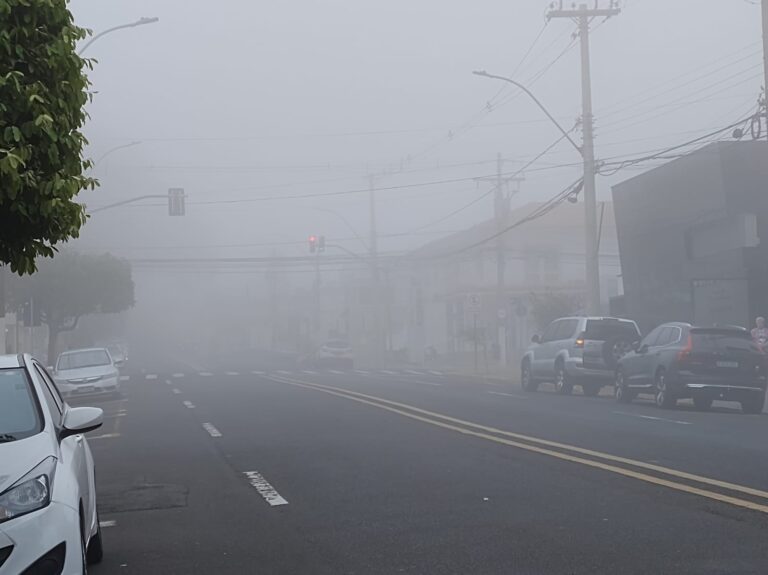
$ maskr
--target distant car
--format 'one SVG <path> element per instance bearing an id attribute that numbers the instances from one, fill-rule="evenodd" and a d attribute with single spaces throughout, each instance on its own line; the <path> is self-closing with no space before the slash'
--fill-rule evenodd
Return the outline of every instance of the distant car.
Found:
<path id="1" fill-rule="evenodd" d="M 89 407 L 71 407 L 64 401 L 51 378 L 43 367 L 29 355 L 0 356 L 0 574 L 43 573 L 70 575 L 86 573 L 86 564 L 101 562 L 103 550 L 96 500 L 93 456 L 83 434 L 101 427 L 103 410 Z"/>
<path id="2" fill-rule="evenodd" d="M 736 327 L 695 327 L 685 323 L 668 323 L 655 328 L 636 346 L 634 351 L 620 359 L 617 366 L 615 392 L 618 402 L 630 402 L 639 394 L 652 394 L 658 407 L 667 408 L 674 407 L 679 399 L 692 398 L 696 407 L 703 410 L 709 409 L 714 400 L 740 401 L 744 413 L 762 413 L 765 401 L 767 368 L 766 357 L 753 342 L 749 331 Z"/>
<path id="3" fill-rule="evenodd" d="M 347 367 L 353 367 L 354 363 L 354 356 L 353 351 L 348 341 L 338 340 L 330 340 L 320 346 L 316 353 L 315 358 L 316 362 L 321 365 L 337 365 Z"/>
<path id="4" fill-rule="evenodd" d="M 54 376 L 62 392 L 69 397 L 96 394 L 118 394 L 120 390 L 119 371 L 110 354 L 106 348 L 92 348 L 68 351 L 60 354 L 55 365 Z"/>
<path id="5" fill-rule="evenodd" d="M 585 396 L 596 396 L 602 387 L 614 384 L 615 370 L 619 358 L 630 351 L 633 344 L 642 338 L 635 321 L 608 317 L 569 317 L 555 320 L 546 328 L 541 336 L 534 336 L 533 343 L 526 352 L 521 363 L 521 386 L 526 391 L 536 391 L 541 382 L 553 382 L 559 394 L 570 394 L 575 385 L 580 385 Z"/>

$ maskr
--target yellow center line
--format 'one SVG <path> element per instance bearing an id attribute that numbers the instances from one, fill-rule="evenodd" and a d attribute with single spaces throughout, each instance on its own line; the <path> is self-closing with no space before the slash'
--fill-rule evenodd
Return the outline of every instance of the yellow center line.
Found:
<path id="1" fill-rule="evenodd" d="M 650 475 L 629 469 L 560 452 L 472 430 L 467 427 L 579 453 L 615 462 L 655 471 L 669 475 L 768 499 L 768 492 L 692 474 L 639 461 L 506 431 L 461 420 L 405 404 L 340 388 L 296 380 L 272 377 L 277 382 L 321 392 L 375 407 L 435 426 L 502 444 L 599 469 L 688 493 L 700 496 L 763 513 L 768 513 L 768 506 Z M 446 420 L 442 421 L 431 418 L 436 418 Z"/>

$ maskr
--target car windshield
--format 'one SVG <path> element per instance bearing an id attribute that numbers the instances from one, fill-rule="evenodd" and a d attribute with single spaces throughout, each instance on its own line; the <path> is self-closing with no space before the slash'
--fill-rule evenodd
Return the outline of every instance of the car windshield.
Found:
<path id="1" fill-rule="evenodd" d="M 0 370 L 0 443 L 8 442 L 25 438 L 37 433 L 42 429 L 39 408 L 34 395 L 33 389 L 25 371 L 20 369 L 6 369 Z"/>
<path id="2" fill-rule="evenodd" d="M 711 350 L 758 351 L 757 347 L 753 342 L 750 333 L 743 330 L 693 329 L 690 331 L 692 347 L 696 349 Z"/>
<path id="3" fill-rule="evenodd" d="M 605 341 L 617 339 L 624 339 L 631 342 L 639 339 L 640 335 L 634 323 L 626 321 L 600 320 L 588 320 L 586 326 L 585 335 L 585 339 L 600 341 Z"/>
<path id="4" fill-rule="evenodd" d="M 57 364 L 57 371 L 70 370 L 91 367 L 106 366 L 111 364 L 111 359 L 106 350 L 101 349 L 99 350 L 87 350 L 62 354 L 59 358 Z"/>

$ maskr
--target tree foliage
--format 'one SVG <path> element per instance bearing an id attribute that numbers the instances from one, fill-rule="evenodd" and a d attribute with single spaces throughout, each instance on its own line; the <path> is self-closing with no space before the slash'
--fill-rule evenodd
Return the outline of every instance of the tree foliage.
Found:
<path id="1" fill-rule="evenodd" d="M 117 313 L 131 308 L 134 304 L 134 287 L 130 264 L 109 254 L 97 255 L 63 252 L 54 259 L 42 262 L 37 273 L 29 277 L 15 279 L 10 290 L 13 302 L 17 306 L 31 300 L 40 313 L 41 320 L 49 327 L 49 361 L 55 357 L 57 337 L 59 333 L 75 329 L 81 316 L 99 313 Z"/>
<path id="2" fill-rule="evenodd" d="M 86 218 L 84 207 L 74 200 L 82 189 L 95 187 L 96 181 L 84 174 L 91 164 L 81 156 L 86 141 L 80 130 L 86 119 L 85 106 L 90 97 L 88 79 L 84 70 L 91 68 L 91 62 L 78 56 L 75 45 L 88 33 L 75 25 L 66 0 L 0 0 L 0 264 L 9 264 L 12 271 L 21 275 L 35 272 L 37 256 L 53 257 L 57 244 L 77 236 Z"/>

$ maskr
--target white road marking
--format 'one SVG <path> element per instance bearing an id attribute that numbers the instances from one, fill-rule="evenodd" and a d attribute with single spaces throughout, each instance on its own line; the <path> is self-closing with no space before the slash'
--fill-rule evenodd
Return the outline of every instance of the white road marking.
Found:
<path id="1" fill-rule="evenodd" d="M 229 372 L 225 372 L 225 375 L 230 376 L 238 376 L 240 375 L 239 372 L 231 371 L 227 371 Z"/>
<path id="2" fill-rule="evenodd" d="M 190 409 L 194 409 L 195 407 L 193 403 L 191 401 L 185 400 L 183 403 L 185 406 L 186 407 Z"/>
<path id="3" fill-rule="evenodd" d="M 344 375 L 345 372 L 337 370 L 329 370 L 330 373 L 338 375 Z"/>
<path id="4" fill-rule="evenodd" d="M 183 393 L 177 388 L 173 388 L 172 391 L 174 394 L 178 394 L 176 395 Z"/>
<path id="5" fill-rule="evenodd" d="M 256 471 L 244 472 L 250 483 L 267 502 L 271 506 L 287 505 L 288 501 L 284 499 L 260 473 Z"/>
<path id="6" fill-rule="evenodd" d="M 658 417 L 644 415 L 625 412 L 617 411 L 612 412 L 615 414 L 655 421 L 660 421 L 682 425 L 690 425 L 693 423 L 687 421 L 675 420 Z"/>
<path id="7" fill-rule="evenodd" d="M 431 386 L 436 387 L 440 387 L 443 385 L 440 383 L 430 382 L 418 380 L 408 380 L 407 383 L 415 383 L 415 384 Z"/>
<path id="8" fill-rule="evenodd" d="M 169 380 L 165 380 L 166 385 L 170 386 L 171 384 L 172 386 L 172 382 Z"/>
<path id="9" fill-rule="evenodd" d="M 208 432 L 210 436 L 215 438 L 222 437 L 222 435 L 216 428 L 213 424 L 209 423 L 203 423 L 202 425 L 204 429 Z"/>
<path id="10" fill-rule="evenodd" d="M 276 373 L 284 375 L 289 375 L 293 372 L 289 371 L 283 370 L 278 370 Z"/>
<path id="11" fill-rule="evenodd" d="M 147 374 L 145 377 L 146 380 L 154 380 L 158 379 L 158 375 L 156 374 Z"/>
<path id="12" fill-rule="evenodd" d="M 265 375 L 265 372 L 263 371 L 255 370 L 250 372 L 252 373 L 250 374 L 257 375 Z"/>
<path id="13" fill-rule="evenodd" d="M 183 373 L 175 373 L 171 376 L 174 378 L 182 378 L 186 375 Z"/>
<path id="14" fill-rule="evenodd" d="M 303 370 L 302 373 L 307 374 L 314 375 L 318 373 L 316 371 L 308 370 Z"/>
<path id="15" fill-rule="evenodd" d="M 128 381 L 130 378 L 130 376 L 124 375 L 122 376 L 120 376 L 119 379 L 121 381 Z"/>
<path id="16" fill-rule="evenodd" d="M 381 370 L 381 373 L 389 375 L 397 375 L 397 372 L 389 370 Z"/>
<path id="17" fill-rule="evenodd" d="M 528 399 L 528 397 L 526 396 L 517 395 L 508 393 L 492 391 L 486 391 L 486 393 L 487 393 L 500 396 L 509 397 L 517 399 Z"/>
<path id="18" fill-rule="evenodd" d="M 355 373 L 363 375 L 369 375 L 370 373 L 370 371 L 362 370 L 355 370 Z"/>
<path id="19" fill-rule="evenodd" d="M 443 374 L 442 372 L 430 370 L 429 373 L 432 375 L 438 376 L 442 376 Z"/>
<path id="20" fill-rule="evenodd" d="M 110 414 L 104 415 L 104 419 L 108 419 L 115 418 L 124 417 L 128 414 L 124 412 L 118 412 L 120 413 Z"/>
<path id="21" fill-rule="evenodd" d="M 98 525 L 102 528 L 108 528 L 113 527 L 117 525 L 117 522 L 114 520 L 109 520 L 105 521 L 100 521 Z"/>
<path id="22" fill-rule="evenodd" d="M 120 433 L 110 433 L 101 435 L 93 436 L 89 436 L 88 439 L 89 441 L 94 440 L 112 438 L 120 437 Z"/>
<path id="23" fill-rule="evenodd" d="M 200 372 L 198 375 L 201 377 L 212 377 L 213 375 L 212 373 L 208 372 Z"/>
<path id="24" fill-rule="evenodd" d="M 404 369 L 405 373 L 412 375 L 423 375 L 423 372 L 416 371 L 412 370 L 405 370 Z"/>

